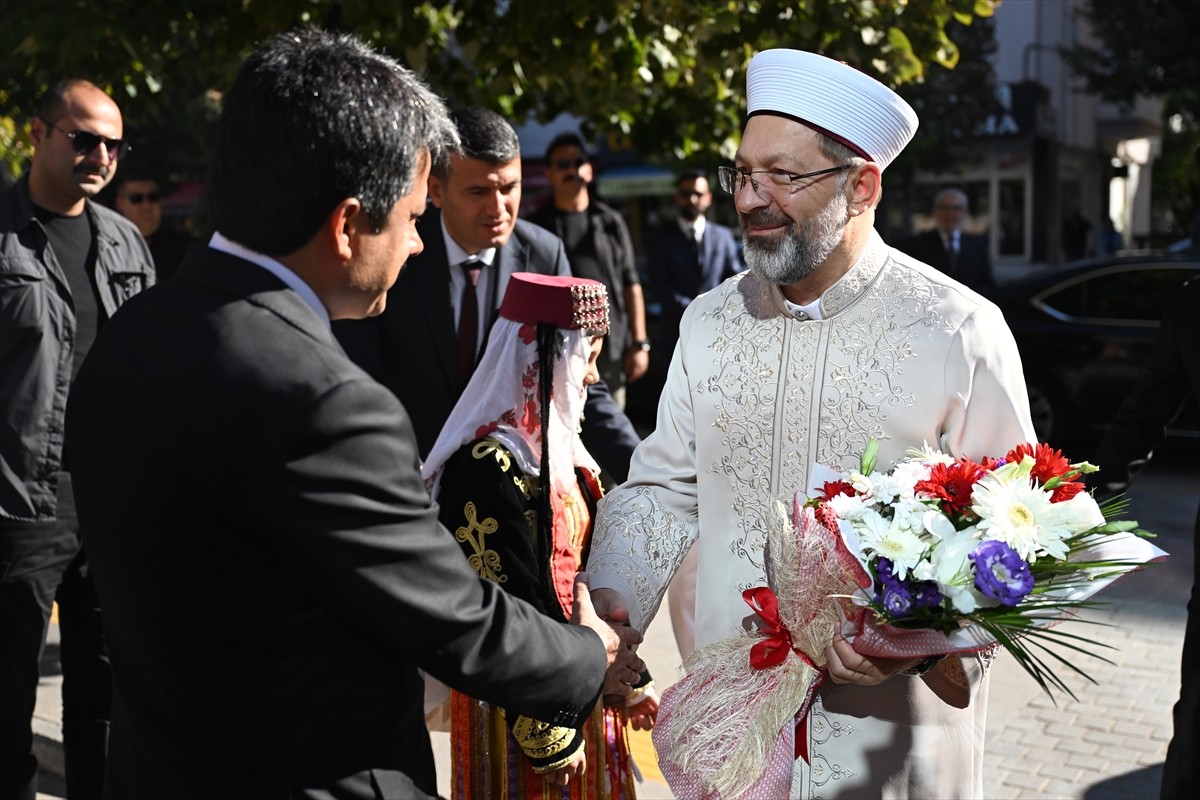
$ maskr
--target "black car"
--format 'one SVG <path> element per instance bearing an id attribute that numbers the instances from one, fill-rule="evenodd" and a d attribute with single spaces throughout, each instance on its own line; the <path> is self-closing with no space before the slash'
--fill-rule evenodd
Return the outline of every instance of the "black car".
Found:
<path id="1" fill-rule="evenodd" d="M 1173 294 L 1189 279 L 1200 275 L 1200 254 L 1165 254 L 1122 256 L 1074 262 L 1041 271 L 999 286 L 992 294 L 1013 330 L 1022 358 L 1038 440 L 1085 455 L 1093 447 L 1140 376 L 1142 366 L 1154 343 L 1162 317 Z M 1173 435 L 1200 437 L 1200 420 L 1193 401 L 1167 432 Z"/>

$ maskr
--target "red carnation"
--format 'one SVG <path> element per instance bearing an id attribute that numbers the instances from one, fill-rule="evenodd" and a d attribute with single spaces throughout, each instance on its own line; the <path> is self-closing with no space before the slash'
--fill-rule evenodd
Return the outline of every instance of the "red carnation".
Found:
<path id="1" fill-rule="evenodd" d="M 826 502 L 837 496 L 844 495 L 852 497 L 860 494 L 850 482 L 843 480 L 825 482 L 818 492 Z"/>
<path id="2" fill-rule="evenodd" d="M 1027 455 L 1033 457 L 1035 462 L 1030 475 L 1041 485 L 1046 485 L 1051 479 L 1060 478 L 1073 470 L 1072 466 L 1061 450 L 1057 450 L 1045 443 L 1039 443 L 1035 445 L 1022 444 L 1013 449 L 1006 457 L 1009 461 L 1020 461 Z M 1065 481 L 1054 487 L 1051 502 L 1064 502 L 1084 490 L 1084 483 L 1076 481 Z"/>
<path id="3" fill-rule="evenodd" d="M 1052 478 L 1059 477 L 1072 470 L 1069 462 L 1062 454 L 1061 450 L 1056 450 L 1044 443 L 1039 443 L 1035 445 L 1025 444 L 1018 445 L 1006 455 L 1006 461 L 1010 463 L 1020 462 L 1026 456 L 1031 456 L 1035 461 L 1031 476 L 1043 485 Z"/>
<path id="4" fill-rule="evenodd" d="M 982 466 L 964 458 L 951 464 L 935 463 L 931 465 L 929 478 L 918 482 L 914 487 L 917 493 L 942 502 L 947 513 L 954 514 L 961 514 L 967 511 L 971 505 L 973 487 L 983 470 Z"/>

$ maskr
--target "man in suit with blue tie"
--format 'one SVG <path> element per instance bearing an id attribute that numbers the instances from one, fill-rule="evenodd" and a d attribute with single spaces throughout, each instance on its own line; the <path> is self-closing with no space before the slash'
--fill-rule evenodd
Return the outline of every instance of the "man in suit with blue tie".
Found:
<path id="1" fill-rule="evenodd" d="M 934 228 L 899 243 L 897 248 L 975 290 L 985 294 L 993 288 L 994 281 L 986 237 L 967 233 L 961 229 L 964 221 L 969 212 L 967 196 L 960 189 L 946 188 L 935 194 L 933 208 Z"/>
<path id="2" fill-rule="evenodd" d="M 706 220 L 706 213 L 713 201 L 708 179 L 701 170 L 689 170 L 676 177 L 674 201 L 678 211 L 677 219 L 658 226 L 646 241 L 647 261 L 656 298 L 662 305 L 662 335 L 665 344 L 672 346 L 678 335 L 678 326 L 684 310 L 692 300 L 743 269 L 732 230 L 728 227 Z M 669 357 L 672 347 L 668 346 L 662 349 Z"/>

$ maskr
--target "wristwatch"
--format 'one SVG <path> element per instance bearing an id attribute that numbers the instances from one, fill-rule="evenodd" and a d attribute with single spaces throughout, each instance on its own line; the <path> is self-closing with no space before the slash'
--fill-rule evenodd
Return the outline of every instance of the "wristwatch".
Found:
<path id="1" fill-rule="evenodd" d="M 651 349 L 651 342 L 647 339 L 641 339 L 633 342 L 630 348 L 631 351 L 635 350 L 639 350 L 643 352 L 649 352 Z"/>

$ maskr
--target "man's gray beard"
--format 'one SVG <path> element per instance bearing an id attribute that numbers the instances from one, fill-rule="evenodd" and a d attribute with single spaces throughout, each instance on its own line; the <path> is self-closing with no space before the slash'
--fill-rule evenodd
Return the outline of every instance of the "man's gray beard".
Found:
<path id="1" fill-rule="evenodd" d="M 830 202 L 814 217 L 808 219 L 802 231 L 798 231 L 795 220 L 789 220 L 782 240 L 776 243 L 744 236 L 744 256 L 747 265 L 752 272 L 764 280 L 780 285 L 786 285 L 798 282 L 816 270 L 842 241 L 848 215 L 848 201 L 842 191 L 835 191 Z M 770 214 L 765 208 L 741 217 L 743 233 L 747 224 L 759 224 L 777 221 L 782 213 Z"/>

